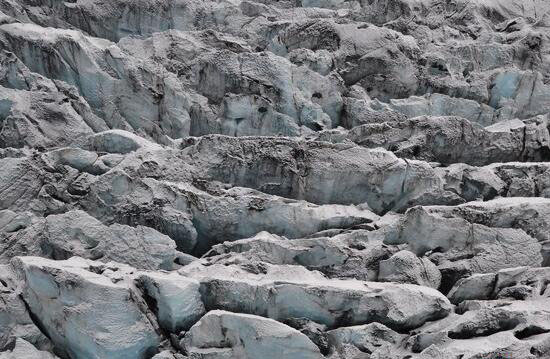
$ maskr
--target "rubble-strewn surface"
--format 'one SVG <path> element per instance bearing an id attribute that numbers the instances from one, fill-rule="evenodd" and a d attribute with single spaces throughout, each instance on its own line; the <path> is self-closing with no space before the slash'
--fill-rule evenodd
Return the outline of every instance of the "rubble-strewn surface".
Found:
<path id="1" fill-rule="evenodd" d="M 0 0 L 0 359 L 209 359 L 236 358 L 423 359 L 550 358 L 550 2 L 540 0 L 73 0 Z"/>

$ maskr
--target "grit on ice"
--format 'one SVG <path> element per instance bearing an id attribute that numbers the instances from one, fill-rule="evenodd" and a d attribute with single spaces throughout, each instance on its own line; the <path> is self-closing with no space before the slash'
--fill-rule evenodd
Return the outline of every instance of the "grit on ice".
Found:
<path id="1" fill-rule="evenodd" d="M 541 0 L 163 0 L 0 0 L 0 359 L 425 359 L 550 359 L 550 2 Z"/>

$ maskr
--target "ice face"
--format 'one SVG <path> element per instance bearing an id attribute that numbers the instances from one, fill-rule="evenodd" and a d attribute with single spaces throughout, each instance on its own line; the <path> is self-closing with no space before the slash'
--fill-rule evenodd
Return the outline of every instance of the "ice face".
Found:
<path id="1" fill-rule="evenodd" d="M 550 173 L 549 1 L 537 0 L 279 0 L 74 0 L 70 1 L 0 0 L 0 359 L 37 359 L 332 358 L 416 359 L 510 357 L 527 359 L 548 358 L 550 351 L 548 269 L 550 259 Z"/>

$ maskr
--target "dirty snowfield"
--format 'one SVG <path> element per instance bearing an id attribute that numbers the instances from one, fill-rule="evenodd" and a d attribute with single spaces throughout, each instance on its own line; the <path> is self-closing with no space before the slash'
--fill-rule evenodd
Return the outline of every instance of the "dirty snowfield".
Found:
<path id="1" fill-rule="evenodd" d="M 550 359 L 550 2 L 541 0 L 0 0 L 0 359 L 323 359 Z"/>

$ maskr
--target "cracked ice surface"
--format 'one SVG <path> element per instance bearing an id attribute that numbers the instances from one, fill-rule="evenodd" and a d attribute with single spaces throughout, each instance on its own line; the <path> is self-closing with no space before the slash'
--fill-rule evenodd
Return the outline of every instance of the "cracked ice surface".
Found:
<path id="1" fill-rule="evenodd" d="M 127 0 L 0 0 L 0 359 L 124 359 L 243 358 L 415 359 L 550 358 L 550 137 L 549 126 L 550 90 L 550 3 L 542 0 Z"/>

